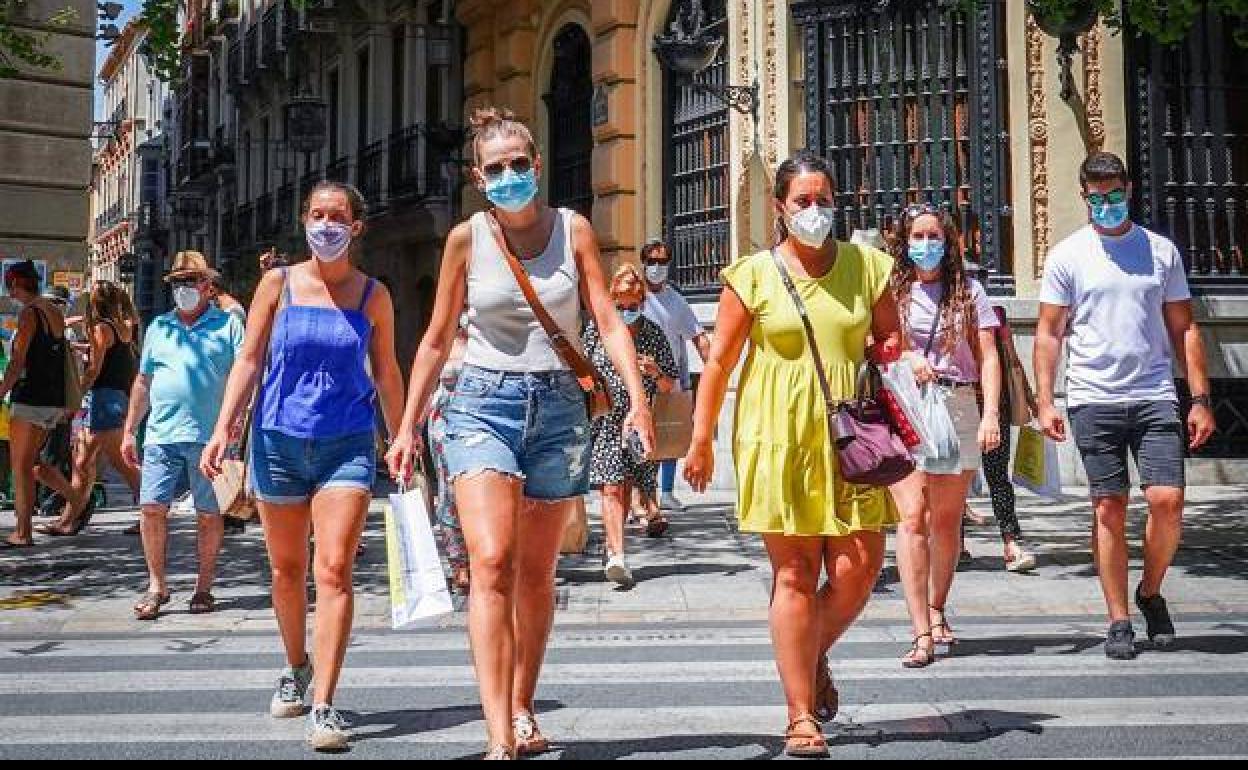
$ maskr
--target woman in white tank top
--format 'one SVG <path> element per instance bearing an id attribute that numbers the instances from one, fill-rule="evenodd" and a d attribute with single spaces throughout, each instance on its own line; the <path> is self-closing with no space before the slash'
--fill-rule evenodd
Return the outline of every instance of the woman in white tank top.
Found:
<path id="1" fill-rule="evenodd" d="M 541 163 L 529 130 L 505 111 L 489 108 L 474 115 L 474 180 L 495 208 L 455 227 L 447 239 L 432 319 L 414 361 L 407 405 L 398 435 L 386 459 L 395 478 L 408 478 L 420 451 L 421 419 L 453 341 L 461 309 L 468 312 L 468 340 L 462 373 L 446 406 L 445 455 L 470 559 L 469 631 L 488 734 L 487 759 L 503 759 L 545 751 L 549 744 L 536 725 L 533 705 L 538 677 L 553 619 L 555 570 L 562 534 L 579 498 L 588 492 L 590 432 L 582 389 L 531 309 L 492 234 L 490 216 L 496 219 L 511 250 L 520 260 L 542 303 L 569 341 L 578 344 L 584 305 L 596 321 L 614 365 L 624 380 L 633 407 L 625 422 L 625 434 L 635 428 L 648 452 L 653 448 L 653 426 L 632 340 L 607 293 L 595 237 L 589 222 L 569 210 L 553 210 L 535 199 Z"/>

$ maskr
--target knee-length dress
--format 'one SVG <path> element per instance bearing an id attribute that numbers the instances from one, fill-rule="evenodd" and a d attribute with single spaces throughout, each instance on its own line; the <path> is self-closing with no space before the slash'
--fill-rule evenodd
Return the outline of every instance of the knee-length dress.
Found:
<path id="1" fill-rule="evenodd" d="M 622 446 L 623 423 L 630 408 L 629 394 L 607 351 L 595 322 L 591 321 L 584 327 L 583 340 L 586 355 L 605 381 L 614 405 L 609 413 L 594 421 L 591 457 L 590 485 L 596 487 L 626 483 L 631 483 L 652 494 L 656 487 L 657 464 L 653 462 L 635 462 Z M 639 355 L 648 355 L 654 358 L 661 372 L 667 377 L 679 378 L 679 371 L 666 336 L 658 325 L 643 316 L 634 336 L 634 344 Z M 657 380 L 643 376 L 643 384 L 648 401 L 652 404 L 658 389 Z"/>
<path id="2" fill-rule="evenodd" d="M 826 408 L 801 318 L 768 251 L 740 258 L 721 273 L 724 281 L 738 296 L 752 316 L 749 352 L 738 383 L 733 440 L 739 522 L 741 531 L 813 536 L 843 536 L 860 531 L 880 531 L 897 522 L 897 512 L 887 489 L 846 483 L 841 477 L 827 427 Z M 835 265 L 821 278 L 792 277 L 813 325 L 833 399 L 848 399 L 854 395 L 858 370 L 864 360 L 874 304 L 887 289 L 893 258 L 873 248 L 839 242 Z"/>

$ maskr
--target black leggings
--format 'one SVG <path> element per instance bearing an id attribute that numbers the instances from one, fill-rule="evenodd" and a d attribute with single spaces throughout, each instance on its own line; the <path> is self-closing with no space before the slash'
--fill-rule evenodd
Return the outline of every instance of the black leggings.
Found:
<path id="1" fill-rule="evenodd" d="M 1007 399 L 1003 399 L 1000 422 L 1001 442 L 997 448 L 983 455 L 984 474 L 989 488 L 994 515 L 997 520 L 1002 536 L 1023 537 L 1017 517 L 1015 505 L 1015 491 L 1009 476 L 1009 466 L 1011 451 L 1011 428 L 1009 416 L 1010 412 Z"/>

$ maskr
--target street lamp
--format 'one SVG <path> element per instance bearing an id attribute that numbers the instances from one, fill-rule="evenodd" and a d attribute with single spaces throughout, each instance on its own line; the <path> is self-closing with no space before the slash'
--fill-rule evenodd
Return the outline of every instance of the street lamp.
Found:
<path id="1" fill-rule="evenodd" d="M 751 86 L 732 85 L 712 86 L 695 81 L 694 77 L 707 69 L 715 59 L 725 41 L 722 36 L 713 36 L 705 26 L 705 16 L 700 2 L 694 0 L 690 9 L 689 0 L 685 0 L 685 9 L 678 11 L 668 35 L 655 35 L 653 50 L 662 65 L 680 81 L 700 92 L 711 95 L 727 106 L 743 114 L 750 114 L 756 126 L 759 118 L 759 86 L 757 78 Z"/>
<path id="2" fill-rule="evenodd" d="M 292 96 L 285 106 L 286 139 L 292 150 L 309 154 L 319 151 L 325 144 L 327 137 L 327 105 L 323 99 L 307 94 Z"/>

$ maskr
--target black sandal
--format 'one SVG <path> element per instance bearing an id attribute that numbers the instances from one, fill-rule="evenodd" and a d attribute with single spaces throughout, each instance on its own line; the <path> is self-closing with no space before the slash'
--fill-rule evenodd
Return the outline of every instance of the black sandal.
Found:
<path id="1" fill-rule="evenodd" d="M 950 647 L 954 646 L 958 640 L 953 636 L 954 631 L 947 621 L 946 614 L 944 608 L 930 607 L 930 610 L 939 614 L 939 622 L 931 623 L 932 630 L 939 628 L 943 628 L 945 633 L 938 639 L 933 635 L 933 643 Z"/>
<path id="2" fill-rule="evenodd" d="M 935 662 L 934 639 L 932 648 L 924 648 L 918 642 L 923 638 L 933 639 L 931 632 L 927 632 L 914 637 L 911 648 L 902 659 L 903 668 L 912 669 L 924 668 Z"/>

